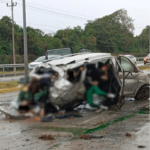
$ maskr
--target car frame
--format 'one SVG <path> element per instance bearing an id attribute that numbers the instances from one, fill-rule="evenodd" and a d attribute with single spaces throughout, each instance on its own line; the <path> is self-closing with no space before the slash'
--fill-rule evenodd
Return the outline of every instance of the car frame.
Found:
<path id="1" fill-rule="evenodd" d="M 136 57 L 132 55 L 123 55 L 128 58 L 135 64 L 137 63 Z"/>
<path id="2" fill-rule="evenodd" d="M 77 54 L 73 54 L 65 55 L 59 59 L 58 60 L 46 61 L 40 64 L 39 67 L 49 67 L 53 65 L 59 67 L 65 72 L 69 69 L 72 69 L 77 67 L 86 63 L 91 63 L 101 61 L 105 61 L 109 59 L 112 61 L 114 72 L 121 86 L 121 88 L 119 96 L 119 100 L 123 99 L 125 97 L 133 97 L 137 100 L 143 99 L 144 100 L 148 99 L 149 97 L 149 82 L 150 74 L 140 69 L 128 58 L 122 55 L 120 55 L 117 57 L 113 56 L 109 53 L 75 53 Z M 30 75 L 32 76 L 32 74 L 36 73 L 36 67 L 31 73 Z"/>

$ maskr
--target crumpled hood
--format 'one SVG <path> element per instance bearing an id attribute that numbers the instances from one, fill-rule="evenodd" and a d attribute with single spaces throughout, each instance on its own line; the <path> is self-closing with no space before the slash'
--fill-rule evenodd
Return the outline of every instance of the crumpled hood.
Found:
<path id="1" fill-rule="evenodd" d="M 33 62 L 29 64 L 29 67 L 35 67 L 40 64 L 42 63 L 40 62 Z"/>

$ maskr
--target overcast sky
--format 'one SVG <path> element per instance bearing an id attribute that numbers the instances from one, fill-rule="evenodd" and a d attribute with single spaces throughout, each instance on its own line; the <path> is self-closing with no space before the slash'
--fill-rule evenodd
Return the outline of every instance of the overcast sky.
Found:
<path id="1" fill-rule="evenodd" d="M 60 29 L 65 29 L 66 27 L 70 27 L 72 28 L 78 25 L 84 28 L 84 27 L 87 22 L 87 20 L 93 20 L 97 18 L 100 18 L 106 15 L 108 15 L 122 8 L 127 10 L 128 14 L 134 21 L 135 30 L 134 33 L 135 35 L 139 35 L 144 28 L 148 25 L 150 25 L 150 0 L 26 0 L 26 12 L 27 26 L 29 26 L 40 29 L 46 33 L 53 33 Z M 14 0 L 12 1 L 17 2 L 17 6 L 14 7 L 14 21 L 21 26 L 23 26 L 22 4 L 22 0 Z M 10 0 L 0 0 L 0 20 L 3 16 L 8 15 L 6 16 L 11 16 L 11 11 L 10 7 L 6 7 L 6 3 L 10 4 Z"/>

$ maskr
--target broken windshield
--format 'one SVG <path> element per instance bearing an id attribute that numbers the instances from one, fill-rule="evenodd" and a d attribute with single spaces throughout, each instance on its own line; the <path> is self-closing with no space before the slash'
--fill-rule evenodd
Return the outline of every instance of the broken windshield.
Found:
<path id="1" fill-rule="evenodd" d="M 72 54 L 72 52 L 70 48 L 63 48 L 61 49 L 56 49 L 48 50 L 47 53 L 48 57 L 50 55 L 60 55 L 58 56 L 62 55 L 61 56 Z"/>

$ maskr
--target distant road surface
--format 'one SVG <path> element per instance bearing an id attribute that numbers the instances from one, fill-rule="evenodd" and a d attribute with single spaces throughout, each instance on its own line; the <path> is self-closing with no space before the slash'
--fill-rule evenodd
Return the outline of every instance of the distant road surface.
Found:
<path id="1" fill-rule="evenodd" d="M 137 62 L 137 66 L 144 66 L 144 62 Z"/>
<path id="2" fill-rule="evenodd" d="M 21 77 L 25 77 L 22 75 L 20 76 L 16 76 L 4 77 L 0 77 L 0 82 L 11 81 L 18 81 Z"/>

